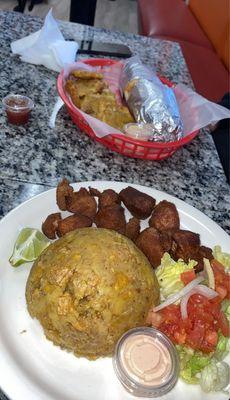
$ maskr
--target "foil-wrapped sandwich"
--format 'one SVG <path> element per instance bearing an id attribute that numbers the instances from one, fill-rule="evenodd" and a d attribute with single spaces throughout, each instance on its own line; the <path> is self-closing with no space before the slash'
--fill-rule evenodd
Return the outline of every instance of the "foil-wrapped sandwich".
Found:
<path id="1" fill-rule="evenodd" d="M 121 91 L 131 112 L 136 120 L 139 131 L 143 129 L 146 133 L 145 125 L 151 131 L 148 135 L 148 140 L 162 142 L 166 142 L 179 140 L 183 135 L 183 127 L 175 95 L 172 89 L 162 83 L 155 73 L 146 66 L 142 64 L 139 58 L 135 56 L 131 58 L 125 63 L 121 74 L 120 83 Z M 141 140 L 141 133 L 139 137 Z"/>

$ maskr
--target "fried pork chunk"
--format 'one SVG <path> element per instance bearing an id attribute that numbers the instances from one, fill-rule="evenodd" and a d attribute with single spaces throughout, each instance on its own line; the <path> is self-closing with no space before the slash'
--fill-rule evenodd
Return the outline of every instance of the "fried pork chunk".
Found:
<path id="1" fill-rule="evenodd" d="M 88 189 L 82 188 L 77 192 L 74 192 L 67 198 L 66 203 L 66 208 L 69 212 L 76 213 L 86 216 L 92 219 L 95 217 L 97 209 L 97 205 L 96 201 L 93 196 L 91 196 L 87 190 Z"/>
<path id="2" fill-rule="evenodd" d="M 101 228 L 111 229 L 125 235 L 126 223 L 124 212 L 124 208 L 118 204 L 113 205 L 109 206 L 99 209 L 97 213 L 94 221 L 97 227 Z"/>
<path id="3" fill-rule="evenodd" d="M 132 240 L 135 241 L 140 233 L 140 220 L 134 217 L 130 219 L 126 225 L 125 236 L 126 236 Z"/>
<path id="4" fill-rule="evenodd" d="M 135 243 L 139 249 L 143 252 L 148 259 L 151 264 L 153 268 L 157 268 L 160 264 L 161 263 L 161 259 L 165 251 L 164 244 L 165 243 L 161 240 L 161 236 L 159 232 L 154 228 L 150 227 L 151 228 L 147 228 L 141 232 L 137 239 Z"/>
<path id="5" fill-rule="evenodd" d="M 212 251 L 210 248 L 204 246 L 200 246 L 200 239 L 199 234 L 192 232 L 184 230 L 179 230 L 172 235 L 172 243 L 171 254 L 174 259 L 177 260 L 181 258 L 187 263 L 191 259 L 197 261 L 197 265 L 195 267 L 195 271 L 198 272 L 204 269 L 203 258 L 207 258 L 210 260 L 213 258 Z"/>
<path id="6" fill-rule="evenodd" d="M 90 187 L 89 186 L 89 191 L 90 195 L 95 197 L 99 197 L 101 193 L 98 189 Z"/>
<path id="7" fill-rule="evenodd" d="M 128 186 L 128 187 L 122 190 L 119 194 L 120 197 L 122 201 L 127 208 L 133 216 L 140 219 L 144 219 L 148 218 L 151 214 L 155 205 L 155 199 L 148 195 L 139 191 L 136 189 L 132 187 Z"/>
<path id="8" fill-rule="evenodd" d="M 79 214 L 74 214 L 70 216 L 69 216 L 64 219 L 60 220 L 58 223 L 57 233 L 59 237 L 61 237 L 65 235 L 67 233 L 76 229 L 82 228 L 89 227 L 92 225 L 92 221 L 89 217 Z"/>
<path id="9" fill-rule="evenodd" d="M 56 202 L 60 210 L 65 211 L 67 206 L 67 201 L 68 197 L 72 195 L 73 191 L 73 189 L 66 178 L 64 178 L 58 185 L 56 191 Z"/>
<path id="10" fill-rule="evenodd" d="M 105 189 L 99 196 L 99 204 L 98 204 L 100 209 L 104 207 L 110 206 L 118 204 L 122 203 L 121 202 L 119 196 L 114 190 L 110 189 Z"/>
<path id="11" fill-rule="evenodd" d="M 164 200 L 159 203 L 158 203 L 154 209 L 151 217 L 149 221 L 150 226 L 155 228 L 161 232 L 166 231 L 174 231 L 179 229 L 180 224 L 179 215 L 175 205 L 172 203 L 165 200 Z"/>
<path id="12" fill-rule="evenodd" d="M 197 254 L 198 250 L 200 246 L 200 239 L 199 234 L 197 234 L 193 232 L 185 230 L 177 230 L 172 236 L 172 243 L 171 254 L 174 259 L 177 260 L 180 258 L 184 260 L 187 263 L 190 259 L 194 259 L 194 255 Z"/>
<path id="13" fill-rule="evenodd" d="M 43 223 L 42 226 L 42 231 L 48 238 L 52 240 L 56 239 L 56 234 L 58 226 L 59 221 L 61 221 L 61 213 L 52 213 L 54 214 L 50 214 Z"/>
<path id="14" fill-rule="evenodd" d="M 198 263 L 194 268 L 196 272 L 199 272 L 203 270 L 204 268 L 204 264 L 203 259 L 206 258 L 210 260 L 214 259 L 213 258 L 212 250 L 209 248 L 204 246 L 200 246 L 197 253 L 194 258 L 197 262 Z"/>

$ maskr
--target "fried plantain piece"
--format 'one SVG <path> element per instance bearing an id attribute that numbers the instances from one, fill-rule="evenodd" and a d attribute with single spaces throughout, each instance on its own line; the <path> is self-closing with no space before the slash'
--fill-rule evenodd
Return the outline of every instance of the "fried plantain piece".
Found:
<path id="1" fill-rule="evenodd" d="M 129 123 L 134 122 L 134 120 L 132 116 L 127 107 L 123 106 L 116 105 L 113 107 L 110 106 L 104 107 L 105 106 L 100 104 L 99 111 L 97 118 L 111 126 L 122 131 L 124 127 L 125 124 Z"/>
<path id="2" fill-rule="evenodd" d="M 126 225 L 126 228 L 125 235 L 132 240 L 135 241 L 140 233 L 140 220 L 134 217 L 132 217 L 128 222 Z"/>
<path id="3" fill-rule="evenodd" d="M 76 89 L 76 84 L 74 80 L 68 79 L 65 86 L 65 89 L 70 96 L 73 103 L 76 107 L 80 108 L 81 104 L 81 100 L 79 96 L 78 91 Z"/>
<path id="4" fill-rule="evenodd" d="M 80 70 L 74 70 L 76 71 L 72 71 L 71 74 L 72 75 L 76 78 L 78 78 L 86 80 L 97 79 L 102 80 L 103 78 L 103 74 L 96 72 L 92 71 Z"/>
<path id="5" fill-rule="evenodd" d="M 66 178 L 64 178 L 58 185 L 56 191 L 56 202 L 59 208 L 59 209 L 64 211 L 66 210 L 67 200 L 72 194 L 73 193 L 73 189 Z"/>
<path id="6" fill-rule="evenodd" d="M 141 219 L 145 219 L 150 216 L 155 205 L 155 199 L 148 195 L 132 187 L 128 186 L 128 187 L 122 190 L 119 194 L 120 197 L 123 202 L 132 215 L 137 218 Z"/>
<path id="7" fill-rule="evenodd" d="M 113 189 L 106 189 L 100 194 L 99 199 L 99 208 L 101 208 L 114 205 L 122 203 L 121 202 L 119 196 Z"/>
<path id="8" fill-rule="evenodd" d="M 57 231 L 58 236 L 61 237 L 65 235 L 67 233 L 76 229 L 87 227 L 90 227 L 92 224 L 92 220 L 86 216 L 82 215 L 76 213 L 76 214 L 69 216 L 62 220 L 58 222 L 58 226 Z"/>
<path id="9" fill-rule="evenodd" d="M 89 193 L 86 188 L 82 188 L 77 192 L 75 192 L 70 195 L 67 199 L 66 207 L 69 212 L 76 213 L 86 216 L 92 219 L 95 217 L 97 209 L 97 204 L 95 198 L 89 194 Z"/>
<path id="10" fill-rule="evenodd" d="M 160 202 L 159 202 L 154 209 L 150 219 L 149 222 L 149 226 L 153 227 L 160 231 L 160 232 L 167 231 L 174 231 L 179 230 L 180 223 L 179 216 L 176 206 L 172 203 L 165 200 L 164 200 Z"/>
<path id="11" fill-rule="evenodd" d="M 115 205 L 104 207 L 98 210 L 94 221 L 97 227 L 100 228 L 112 229 L 122 234 L 125 234 L 126 222 L 124 213 L 124 209 L 121 205 L 116 204 Z"/>
<path id="12" fill-rule="evenodd" d="M 118 129 L 123 129 L 124 124 L 135 121 L 130 113 L 129 109 L 125 106 L 118 104 L 115 94 L 110 89 L 107 83 L 103 80 L 103 76 L 99 74 L 101 78 L 97 78 L 97 74 L 86 71 L 74 71 L 66 83 L 65 89 L 69 94 L 74 104 L 83 111 L 108 124 Z"/>
<path id="13" fill-rule="evenodd" d="M 101 94 L 106 87 L 107 89 L 107 85 L 104 81 L 97 79 L 93 79 L 87 80 L 83 79 L 79 79 L 74 82 L 77 93 L 80 98 L 93 94 Z"/>
<path id="14" fill-rule="evenodd" d="M 59 221 L 61 221 L 61 213 L 52 213 L 54 214 L 50 214 L 42 224 L 42 231 L 48 238 L 53 240 L 56 239 L 56 233 L 58 226 Z"/>
<path id="15" fill-rule="evenodd" d="M 137 246 L 145 255 L 147 257 L 153 268 L 157 268 L 160 264 L 161 263 L 161 259 L 165 251 L 162 245 L 160 235 L 158 231 L 154 228 L 150 227 L 151 228 L 147 228 L 141 232 L 137 239 L 135 243 Z"/>

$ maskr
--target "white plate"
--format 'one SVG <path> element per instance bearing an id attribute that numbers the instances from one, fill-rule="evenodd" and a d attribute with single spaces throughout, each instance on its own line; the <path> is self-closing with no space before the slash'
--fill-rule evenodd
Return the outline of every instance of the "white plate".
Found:
<path id="1" fill-rule="evenodd" d="M 29 263 L 13 269 L 8 261 L 14 243 L 21 228 L 28 226 L 41 229 L 41 224 L 48 214 L 57 211 L 54 188 L 27 201 L 12 211 L 0 221 L 0 376 L 0 386 L 12 400 L 122 400 L 135 399 L 125 391 L 115 376 L 110 358 L 106 358 L 95 361 L 89 361 L 83 358 L 76 358 L 71 354 L 55 346 L 45 338 L 40 324 L 35 320 L 31 319 L 27 311 L 25 299 L 25 287 L 30 267 Z M 219 226 L 199 211 L 185 203 L 165 193 L 149 188 L 136 185 L 131 185 L 159 200 L 165 199 L 174 202 L 178 209 L 182 227 L 199 233 L 203 244 L 212 247 L 219 243 L 226 252 L 230 247 L 230 238 Z M 186 400 L 217 399 L 217 393 L 206 395 L 196 386 L 192 386 L 179 381 L 176 386 L 164 399 L 172 399 L 183 400 L 186 395 Z M 103 182 L 85 182 L 74 185 L 75 188 L 92 186 L 102 190 L 110 187 L 119 192 L 122 188 L 127 187 L 128 183 Z M 218 392 L 218 399 L 228 399 L 224 394 Z"/>

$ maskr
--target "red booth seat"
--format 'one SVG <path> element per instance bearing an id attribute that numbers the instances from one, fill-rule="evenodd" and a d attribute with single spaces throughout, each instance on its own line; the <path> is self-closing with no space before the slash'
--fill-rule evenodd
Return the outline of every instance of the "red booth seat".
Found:
<path id="1" fill-rule="evenodd" d="M 139 33 L 144 35 L 173 41 L 177 41 L 180 45 L 197 92 L 212 101 L 219 101 L 225 93 L 229 91 L 229 72 L 221 61 L 214 48 L 212 43 L 207 37 L 205 33 L 200 26 L 190 9 L 183 0 L 138 0 Z"/>

